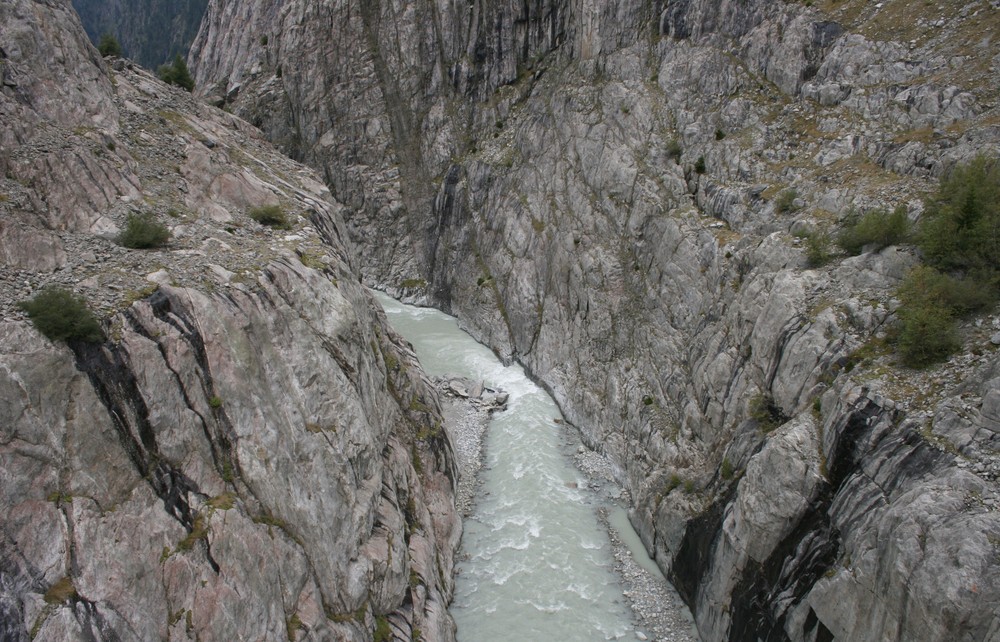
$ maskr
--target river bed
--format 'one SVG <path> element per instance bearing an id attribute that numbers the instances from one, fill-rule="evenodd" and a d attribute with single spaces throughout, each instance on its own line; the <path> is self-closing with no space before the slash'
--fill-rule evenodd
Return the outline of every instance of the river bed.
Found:
<path id="1" fill-rule="evenodd" d="M 494 415 L 486 432 L 475 498 L 466 515 L 452 612 L 457 624 L 459 642 L 651 639 L 693 641 L 689 614 L 641 546 L 622 509 L 607 500 L 608 492 L 594 492 L 600 483 L 572 464 L 573 453 L 582 452 L 577 434 L 563 422 L 557 404 L 516 365 L 504 366 L 494 354 L 460 329 L 455 319 L 436 310 L 404 305 L 378 293 L 377 297 L 394 328 L 412 343 L 425 371 L 432 376 L 466 377 L 510 394 L 507 409 Z"/>

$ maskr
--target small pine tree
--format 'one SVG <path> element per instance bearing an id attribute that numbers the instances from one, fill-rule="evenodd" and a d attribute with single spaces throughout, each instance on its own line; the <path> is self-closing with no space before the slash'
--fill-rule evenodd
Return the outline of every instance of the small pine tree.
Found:
<path id="1" fill-rule="evenodd" d="M 110 33 L 105 32 L 101 37 L 98 46 L 98 50 L 102 57 L 121 57 L 123 54 L 122 48 L 118 40 Z"/>
<path id="2" fill-rule="evenodd" d="M 160 79 L 167 83 L 181 87 L 189 92 L 194 90 L 194 81 L 192 76 L 186 63 L 181 55 L 177 54 L 172 64 L 166 65 L 162 65 L 157 72 Z"/>

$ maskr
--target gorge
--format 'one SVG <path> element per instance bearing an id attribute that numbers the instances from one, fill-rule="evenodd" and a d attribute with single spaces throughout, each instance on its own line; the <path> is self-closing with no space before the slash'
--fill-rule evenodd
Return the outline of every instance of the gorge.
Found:
<path id="1" fill-rule="evenodd" d="M 1000 640 L 1000 338 L 996 310 L 962 321 L 958 354 L 923 371 L 904 367 L 884 346 L 899 314 L 898 286 L 921 257 L 906 243 L 813 261 L 811 240 L 844 228 L 854 212 L 900 208 L 918 222 L 941 176 L 978 157 L 1000 159 L 1000 6 L 990 1 L 578 0 L 210 0 L 189 56 L 198 101 L 126 61 L 100 59 L 66 0 L 11 0 L 0 5 L 0 258 L 3 264 L 2 380 L 0 606 L 3 639 L 454 639 L 449 605 L 461 526 L 454 508 L 455 464 L 436 396 L 408 346 L 390 328 L 363 285 L 453 314 L 472 335 L 545 387 L 588 445 L 614 461 L 634 505 L 629 516 L 649 552 L 686 600 L 704 640 Z M 49 284 L 72 287 L 97 311 L 108 338 L 99 344 L 49 342 L 15 305 Z M 149 211 L 171 229 L 165 249 L 128 251 L 113 242 L 129 214 Z M 288 230 L 265 227 L 247 217 L 252 208 L 276 203 L 292 219 Z"/>

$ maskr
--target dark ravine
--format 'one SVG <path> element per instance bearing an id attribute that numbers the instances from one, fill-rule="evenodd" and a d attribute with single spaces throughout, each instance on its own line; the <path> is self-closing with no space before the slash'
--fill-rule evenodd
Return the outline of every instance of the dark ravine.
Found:
<path id="1" fill-rule="evenodd" d="M 835 227 L 852 210 L 905 205 L 914 219 L 939 175 L 977 154 L 1000 155 L 997 49 L 978 30 L 1000 21 L 996 6 L 981 1 L 946 16 L 899 2 L 786 3 L 775 0 L 662 2 L 559 0 L 409 6 L 386 0 L 318 7 L 302 2 L 211 3 L 190 57 L 202 94 L 249 120 L 295 157 L 321 170 L 335 196 L 347 205 L 349 234 L 361 248 L 364 282 L 457 315 L 474 335 L 543 381 L 587 442 L 616 460 L 635 502 L 633 522 L 657 560 L 689 599 L 704 640 L 743 639 L 750 630 L 774 640 L 997 639 L 1000 583 L 997 567 L 998 423 L 992 402 L 1000 365 L 988 339 L 992 316 L 965 330 L 966 354 L 928 372 L 907 372 L 885 355 L 858 364 L 854 351 L 883 336 L 893 321 L 893 289 L 917 260 L 910 249 L 893 247 L 810 269 L 796 234 Z M 768 401 L 782 424 L 765 433 L 748 421 L 757 400 Z M 272 34 L 265 48 L 247 34 Z M 787 206 L 777 196 L 794 189 Z"/>
<path id="2" fill-rule="evenodd" d="M 207 6 L 207 0 L 73 0 L 72 5 L 81 17 L 81 21 L 91 41 L 96 45 L 105 34 L 113 35 L 121 44 L 124 55 L 151 70 L 174 59 L 177 54 L 186 57 Z"/>

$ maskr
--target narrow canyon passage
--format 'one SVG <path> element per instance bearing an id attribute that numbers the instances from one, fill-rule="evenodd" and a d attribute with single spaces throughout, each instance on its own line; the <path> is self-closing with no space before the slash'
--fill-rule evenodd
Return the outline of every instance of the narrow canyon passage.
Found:
<path id="1" fill-rule="evenodd" d="M 508 409 L 495 415 L 485 438 L 483 468 L 472 514 L 465 519 L 456 595 L 452 610 L 458 625 L 458 640 L 465 642 L 528 640 L 597 640 L 636 639 L 633 621 L 618 578 L 606 529 L 598 520 L 597 508 L 607 503 L 588 487 L 586 476 L 572 465 L 568 453 L 571 441 L 554 400 L 525 376 L 520 366 L 503 366 L 493 353 L 459 329 L 455 319 L 435 310 L 406 306 L 380 294 L 379 298 L 393 327 L 412 343 L 425 370 L 433 376 L 462 376 L 510 393 Z M 617 529 L 632 529 L 620 519 Z"/>

